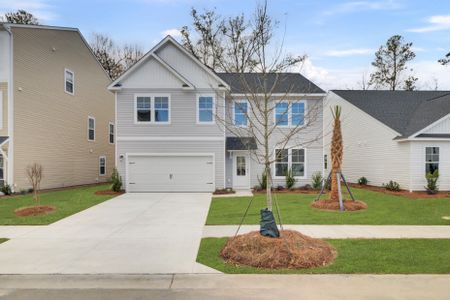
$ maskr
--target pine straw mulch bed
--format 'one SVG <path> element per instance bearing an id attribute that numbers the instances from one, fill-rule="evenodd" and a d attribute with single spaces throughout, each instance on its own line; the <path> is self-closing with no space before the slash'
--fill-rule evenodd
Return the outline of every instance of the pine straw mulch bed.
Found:
<path id="1" fill-rule="evenodd" d="M 40 206 L 35 206 L 25 207 L 19 208 L 14 211 L 16 215 L 21 217 L 45 215 L 54 212 L 57 208 L 53 206 L 43 205 L 38 205 Z"/>
<path id="2" fill-rule="evenodd" d="M 117 192 L 110 190 L 100 190 L 95 192 L 95 195 L 120 195 L 124 194 L 124 191 Z"/>
<path id="3" fill-rule="evenodd" d="M 299 232 L 291 230 L 282 230 L 280 233 L 280 238 L 273 238 L 261 236 L 259 232 L 256 231 L 230 238 L 225 245 L 220 254 L 223 259 L 228 263 L 250 266 L 259 268 L 280 269 L 284 268 L 293 269 L 299 269 L 320 267 L 325 266 L 333 262 L 337 255 L 336 250 L 327 242 L 304 235 Z"/>
<path id="4" fill-rule="evenodd" d="M 320 201 L 316 201 L 312 202 L 310 206 L 317 209 L 326 210 L 340 210 L 339 202 L 337 201 L 323 200 L 318 200 Z M 367 209 L 367 204 L 361 201 L 355 200 L 356 201 L 348 200 L 344 200 L 344 205 L 345 211 L 357 211 Z"/>
<path id="5" fill-rule="evenodd" d="M 410 192 L 406 190 L 401 190 L 397 192 L 395 191 L 389 191 L 382 187 L 367 185 L 361 185 L 353 183 L 350 184 L 350 186 L 356 188 L 378 192 L 390 195 L 403 196 L 407 197 L 411 199 L 431 199 L 450 198 L 450 193 L 449 191 L 445 191 L 439 192 L 435 194 L 429 194 L 425 191 L 418 191 Z"/>

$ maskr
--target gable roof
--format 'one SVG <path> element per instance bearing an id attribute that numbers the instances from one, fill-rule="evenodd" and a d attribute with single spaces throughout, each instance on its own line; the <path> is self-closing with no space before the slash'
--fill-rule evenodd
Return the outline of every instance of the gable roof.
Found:
<path id="1" fill-rule="evenodd" d="M 217 73 L 217 75 L 230 85 L 231 93 L 236 93 L 236 94 L 252 92 L 253 93 L 266 93 L 270 92 L 274 94 L 284 94 L 288 93 L 299 94 L 323 94 L 326 92 L 299 73 L 267 73 L 265 76 L 261 73 Z M 262 88 L 264 79 L 266 79 L 267 85 L 266 91 Z"/>
<path id="2" fill-rule="evenodd" d="M 389 127 L 401 134 L 400 138 L 407 138 L 449 114 L 450 114 L 450 91 L 402 91 L 368 90 L 333 90 L 331 91 Z"/>

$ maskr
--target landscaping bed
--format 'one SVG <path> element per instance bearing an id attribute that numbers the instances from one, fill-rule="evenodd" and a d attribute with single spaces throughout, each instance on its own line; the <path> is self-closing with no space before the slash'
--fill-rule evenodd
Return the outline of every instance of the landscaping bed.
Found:
<path id="1" fill-rule="evenodd" d="M 23 207 L 19 208 L 14 211 L 16 215 L 20 217 L 35 216 L 44 215 L 55 211 L 57 207 L 53 206 L 43 205 L 39 205 L 37 206 Z"/>
<path id="2" fill-rule="evenodd" d="M 450 198 L 430 199 L 412 199 L 398 195 L 393 195 L 362 189 L 353 188 L 354 197 L 367 203 L 368 209 L 357 211 L 330 211 L 315 209 L 310 206 L 317 195 L 299 194 L 279 194 L 274 191 L 274 197 L 277 201 L 282 219 L 284 224 L 347 224 L 370 225 L 450 225 L 450 221 L 442 218 L 449 215 L 450 209 Z M 216 198 L 212 200 L 207 220 L 207 225 L 218 225 L 239 224 L 250 201 L 250 197 L 231 197 L 229 198 Z M 259 209 L 266 207 L 265 195 L 256 195 L 243 224 L 259 224 Z M 321 199 L 327 199 L 328 195 L 323 195 Z"/>
<path id="3" fill-rule="evenodd" d="M 197 258 L 198 262 L 225 273 L 234 274 L 262 274 L 266 273 L 277 274 L 293 274 L 297 273 L 314 274 L 425 274 L 450 274 L 450 251 L 445 251 L 450 248 L 450 239 L 337 239 L 325 240 L 337 250 L 337 259 L 329 266 L 307 269 L 268 269 L 243 266 L 227 263 L 218 255 L 229 238 L 204 238 L 201 243 Z"/>
<path id="4" fill-rule="evenodd" d="M 353 183 L 352 183 L 348 185 L 354 188 L 362 189 L 377 192 L 386 194 L 390 195 L 401 196 L 407 197 L 411 199 L 436 199 L 449 198 L 450 200 L 450 192 L 448 191 L 437 192 L 436 194 L 430 194 L 425 191 L 418 191 L 410 192 L 406 190 L 394 191 L 390 191 L 383 187 L 374 186 L 368 185 L 361 185 Z"/>

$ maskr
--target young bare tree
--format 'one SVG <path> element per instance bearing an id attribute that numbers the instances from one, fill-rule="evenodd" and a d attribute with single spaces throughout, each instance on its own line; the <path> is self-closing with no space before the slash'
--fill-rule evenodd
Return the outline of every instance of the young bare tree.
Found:
<path id="1" fill-rule="evenodd" d="M 36 203 L 36 207 L 40 205 L 40 200 L 39 195 L 40 185 L 43 175 L 43 166 L 37 163 L 33 163 L 32 165 L 27 166 L 26 171 L 28 179 L 33 189 L 33 197 Z"/>
<path id="2" fill-rule="evenodd" d="M 13 12 L 5 13 L 4 18 L 3 16 L 2 21 L 4 21 L 8 23 L 23 24 L 35 25 L 39 25 L 38 19 L 32 14 L 24 10 L 20 9 L 15 12 Z"/>

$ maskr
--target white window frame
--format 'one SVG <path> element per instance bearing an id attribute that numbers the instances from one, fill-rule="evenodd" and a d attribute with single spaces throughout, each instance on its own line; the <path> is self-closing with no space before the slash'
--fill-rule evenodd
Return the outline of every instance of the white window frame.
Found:
<path id="1" fill-rule="evenodd" d="M 282 128 L 305 127 L 304 126 L 306 125 L 307 121 L 307 100 L 281 100 L 275 102 L 273 111 L 274 111 L 273 121 L 275 126 Z M 304 120 L 303 125 L 293 125 L 292 122 L 292 104 L 296 104 L 294 103 L 303 103 L 304 105 Z M 279 103 L 288 103 L 288 108 L 287 112 L 288 118 L 288 124 L 286 125 L 278 125 L 277 122 L 276 115 L 277 117 L 276 108 L 276 104 L 278 104 Z"/>
<path id="2" fill-rule="evenodd" d="M 244 100 L 233 100 L 232 111 L 232 125 L 238 128 L 247 128 L 248 126 L 249 121 L 248 119 L 250 107 L 249 102 L 250 101 L 242 99 Z M 244 125 L 236 125 L 235 120 L 235 113 L 236 103 L 246 103 L 247 105 L 247 114 L 245 115 L 246 119 L 246 124 Z"/>
<path id="3" fill-rule="evenodd" d="M 432 145 L 428 146 L 425 146 L 424 149 L 424 164 L 425 168 L 424 172 L 426 176 L 426 168 L 427 164 L 437 164 L 438 166 L 438 172 L 441 172 L 439 171 L 440 169 L 441 151 L 441 147 Z M 428 148 L 438 148 L 439 150 L 439 160 L 437 162 L 433 161 L 434 162 L 428 162 L 426 158 L 427 152 L 426 154 L 426 149 Z"/>
<path id="4" fill-rule="evenodd" d="M 294 147 L 292 148 L 288 148 L 288 170 L 292 168 L 292 150 L 304 150 L 304 163 L 303 161 L 304 167 L 304 175 L 302 176 L 294 176 L 294 178 L 299 179 L 306 179 L 307 177 L 307 150 L 306 148 L 298 147 Z M 283 179 L 286 177 L 284 176 L 277 176 L 276 173 L 276 150 L 283 150 L 280 148 L 276 148 L 274 152 L 273 172 L 275 180 L 276 179 Z"/>
<path id="5" fill-rule="evenodd" d="M 95 117 L 89 116 L 88 115 L 87 122 L 87 138 L 89 142 L 95 142 L 96 138 L 96 122 Z M 91 119 L 94 120 L 94 129 L 93 127 L 94 135 L 94 139 L 90 139 L 89 133 L 90 129 L 89 126 L 89 122 Z"/>
<path id="6" fill-rule="evenodd" d="M 115 142 L 116 137 L 115 136 L 115 124 L 113 122 L 109 122 L 108 127 L 108 140 L 109 144 L 114 144 Z M 113 130 L 111 133 L 111 124 L 113 126 Z M 111 142 L 111 134 L 113 138 L 113 142 Z"/>
<path id="7" fill-rule="evenodd" d="M 196 124 L 199 125 L 212 125 L 216 123 L 215 120 L 216 99 L 216 98 L 214 94 L 197 94 L 196 97 L 197 98 L 196 103 Z M 212 109 L 212 121 L 200 121 L 200 112 L 199 103 L 200 97 L 211 97 L 213 102 Z"/>
<path id="8" fill-rule="evenodd" d="M 64 89 L 65 93 L 66 93 L 73 96 L 75 92 L 75 75 L 73 71 L 69 69 L 65 68 L 64 71 Z M 71 73 L 72 75 L 72 86 L 73 91 L 71 92 L 67 91 L 66 87 L 67 77 L 67 73 Z"/>
<path id="9" fill-rule="evenodd" d="M 139 125 L 170 125 L 171 123 L 171 96 L 170 94 L 166 94 L 144 93 L 136 93 L 138 94 L 134 94 L 134 109 L 133 107 L 134 115 L 133 113 L 134 120 L 134 124 Z M 154 98 L 158 97 L 167 97 L 168 99 L 168 121 L 162 122 L 158 121 L 160 122 L 155 121 L 155 115 L 156 117 L 154 99 Z M 150 106 L 151 114 L 150 121 L 138 121 L 137 118 L 137 98 L 140 97 L 149 97 L 150 99 Z"/>
<path id="10" fill-rule="evenodd" d="M 106 156 L 99 156 L 99 167 L 98 172 L 99 170 L 99 176 L 106 176 L 107 171 L 106 166 L 107 168 L 106 160 Z M 103 158 L 104 162 L 104 172 L 102 175 L 101 170 L 101 162 Z"/>

